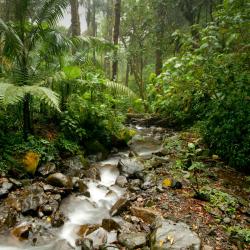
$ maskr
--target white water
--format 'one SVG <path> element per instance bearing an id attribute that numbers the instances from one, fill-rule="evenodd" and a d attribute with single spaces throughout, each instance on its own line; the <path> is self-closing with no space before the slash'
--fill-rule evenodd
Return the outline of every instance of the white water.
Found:
<path id="1" fill-rule="evenodd" d="M 60 209 L 68 219 L 62 227 L 59 234 L 56 239 L 48 245 L 38 246 L 8 246 L 0 245 L 0 250 L 59 250 L 62 248 L 57 244 L 60 239 L 65 239 L 71 246 L 75 247 L 75 240 L 80 237 L 77 234 L 79 229 L 81 225 L 92 224 L 101 224 L 104 218 L 110 218 L 109 211 L 112 206 L 119 198 L 124 192 L 125 190 L 115 185 L 116 180 L 119 175 L 119 171 L 116 167 L 109 165 L 112 161 L 112 160 L 105 162 L 103 162 L 100 168 L 101 181 L 89 180 L 87 184 L 90 195 L 90 199 L 85 196 L 78 196 L 72 195 L 66 198 L 61 204 Z M 107 242 L 112 242 L 115 238 L 115 232 L 111 232 L 107 234 Z M 91 233 L 88 237 L 95 239 L 95 235 L 101 232 Z M 15 244 L 13 240 L 13 245 Z"/>

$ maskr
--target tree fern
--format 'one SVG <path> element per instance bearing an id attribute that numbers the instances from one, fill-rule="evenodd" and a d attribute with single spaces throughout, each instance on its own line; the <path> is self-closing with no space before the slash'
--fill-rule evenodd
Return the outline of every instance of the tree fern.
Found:
<path id="1" fill-rule="evenodd" d="M 37 86 L 18 86 L 11 84 L 7 83 L 4 83 L 0 84 L 0 103 L 5 106 L 17 104 L 19 102 L 21 102 L 26 94 L 29 94 L 34 97 L 39 99 L 40 101 L 44 101 L 47 105 L 60 111 L 59 106 L 59 101 L 58 94 L 57 94 L 49 88 Z"/>
<path id="2" fill-rule="evenodd" d="M 107 88 L 107 90 L 108 90 L 113 94 L 118 96 L 120 95 L 124 95 L 130 97 L 132 99 L 137 98 L 137 96 L 131 89 L 124 85 L 113 81 L 108 81 L 104 83 Z"/>

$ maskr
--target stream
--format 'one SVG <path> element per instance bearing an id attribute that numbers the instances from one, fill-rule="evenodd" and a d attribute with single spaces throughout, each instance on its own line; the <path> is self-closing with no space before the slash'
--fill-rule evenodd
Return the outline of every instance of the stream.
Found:
<path id="1" fill-rule="evenodd" d="M 57 250 L 71 249 L 71 247 L 75 249 L 82 249 L 76 246 L 76 241 L 79 237 L 79 232 L 83 225 L 102 225 L 103 219 L 111 219 L 110 210 L 114 204 L 118 201 L 120 197 L 124 196 L 127 192 L 126 188 L 116 185 L 117 178 L 121 174 L 118 168 L 118 162 L 122 159 L 126 162 L 130 161 L 129 155 L 130 149 L 138 156 L 144 158 L 149 158 L 154 153 L 160 150 L 163 137 L 162 130 L 155 128 L 147 128 L 135 126 L 137 133 L 131 141 L 127 150 L 111 155 L 105 160 L 97 163 L 100 176 L 100 180 L 85 178 L 84 181 L 87 187 L 91 197 L 87 197 L 78 193 L 72 193 L 62 200 L 59 209 L 64 215 L 66 219 L 64 225 L 57 229 L 52 229 L 46 223 L 45 227 L 49 236 L 47 243 L 40 246 L 32 245 L 26 240 L 20 241 L 10 235 L 0 236 L 0 250 Z M 98 248 L 102 243 L 102 237 L 106 237 L 106 243 L 109 244 L 117 241 L 117 232 L 115 230 L 108 232 L 100 226 L 86 237 L 93 240 L 95 248 Z M 137 164 L 135 164 L 131 161 L 128 167 L 129 171 L 136 172 Z M 111 218 L 118 223 L 122 220 L 119 216 Z M 40 222 L 35 221 L 35 223 L 41 223 L 41 226 L 44 226 L 44 222 Z M 24 220 L 23 224 L 25 225 L 25 217 L 22 219 Z M 70 248 L 66 243 L 66 242 L 71 246 Z"/>

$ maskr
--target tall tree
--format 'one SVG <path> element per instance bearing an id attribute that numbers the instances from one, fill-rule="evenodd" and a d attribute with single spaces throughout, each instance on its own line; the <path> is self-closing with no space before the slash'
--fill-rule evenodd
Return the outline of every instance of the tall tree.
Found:
<path id="1" fill-rule="evenodd" d="M 71 26 L 72 36 L 79 36 L 81 33 L 81 29 L 79 13 L 79 4 L 78 0 L 70 0 L 71 12 Z"/>
<path id="2" fill-rule="evenodd" d="M 28 0 L 14 0 L 15 18 L 15 22 L 4 22 L 0 17 L 0 32 L 3 43 L 3 55 L 10 59 L 12 62 L 13 67 L 12 71 L 8 73 L 4 81 L 0 83 L 0 102 L 7 104 L 13 104 L 19 101 L 22 101 L 23 111 L 23 131 L 24 139 L 27 139 L 29 134 L 32 133 L 31 112 L 31 104 L 32 96 L 44 101 L 48 104 L 58 109 L 58 99 L 56 94 L 51 90 L 40 85 L 45 81 L 41 77 L 36 70 L 39 63 L 39 59 L 34 57 L 37 53 L 43 41 L 47 41 L 48 37 L 55 34 L 53 28 L 56 24 L 59 18 L 63 17 L 63 11 L 68 5 L 68 0 L 45 0 L 40 8 L 34 9 L 34 13 L 31 12 L 32 2 Z M 53 53 L 56 53 L 56 45 L 52 44 L 54 46 Z M 57 42 L 61 41 L 61 39 L 57 39 Z M 32 18 L 29 14 L 32 13 Z M 7 78 L 11 75 L 10 79 Z"/>
<path id="3" fill-rule="evenodd" d="M 117 48 L 119 40 L 120 25 L 121 11 L 121 0 L 115 0 L 115 11 L 114 9 L 115 17 L 114 29 L 113 36 L 113 42 L 116 47 L 114 53 L 114 58 L 112 68 L 112 80 L 116 80 L 117 79 L 118 69 L 118 60 L 117 58 L 118 54 L 118 50 Z"/>

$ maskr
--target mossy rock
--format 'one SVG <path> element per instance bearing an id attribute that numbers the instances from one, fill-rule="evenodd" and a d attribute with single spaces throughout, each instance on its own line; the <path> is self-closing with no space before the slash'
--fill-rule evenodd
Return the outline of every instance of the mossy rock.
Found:
<path id="1" fill-rule="evenodd" d="M 95 140 L 96 141 L 90 141 L 85 144 L 85 147 L 88 154 L 93 154 L 93 155 L 95 154 L 102 153 L 103 158 L 106 158 L 107 157 L 109 152 L 108 151 L 99 141 Z"/>

